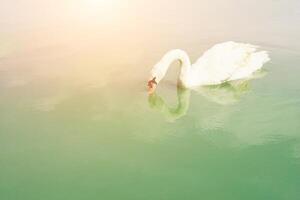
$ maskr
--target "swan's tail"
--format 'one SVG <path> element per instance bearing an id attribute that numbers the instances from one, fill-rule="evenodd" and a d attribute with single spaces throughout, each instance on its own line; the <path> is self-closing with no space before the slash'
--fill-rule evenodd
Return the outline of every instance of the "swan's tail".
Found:
<path id="1" fill-rule="evenodd" d="M 249 59 L 249 68 L 253 70 L 252 73 L 258 70 L 259 69 L 261 69 L 264 64 L 269 61 L 270 61 L 269 55 L 268 55 L 267 51 L 261 51 L 253 53 Z"/>
<path id="2" fill-rule="evenodd" d="M 239 69 L 231 76 L 230 80 L 235 80 L 242 79 L 246 77 L 250 77 L 253 73 L 262 68 L 262 67 L 266 62 L 270 61 L 269 55 L 268 55 L 267 51 L 260 51 L 258 52 L 254 52 L 250 54 L 245 63 L 245 66 L 244 66 Z"/>

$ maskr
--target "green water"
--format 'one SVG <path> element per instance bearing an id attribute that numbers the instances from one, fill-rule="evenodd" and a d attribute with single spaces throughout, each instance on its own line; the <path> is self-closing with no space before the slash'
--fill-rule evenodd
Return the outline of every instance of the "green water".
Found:
<path id="1" fill-rule="evenodd" d="M 81 13 L 80 7 L 69 9 L 70 2 L 58 1 L 39 3 L 32 1 L 2 1 L 0 25 L 0 57 L 0 200 L 75 200 L 79 199 L 124 200 L 200 200 L 300 200 L 300 19 L 299 4 L 298 0 L 284 1 L 264 0 L 260 2 L 240 1 L 179 1 L 171 4 L 166 1 L 150 1 L 132 1 L 131 6 L 123 3 L 115 18 L 102 20 L 100 12 L 88 17 Z M 175 64 L 159 87 L 157 93 L 148 97 L 146 90 L 146 82 L 151 68 L 167 50 L 174 48 L 184 48 L 194 60 L 215 43 L 228 40 L 243 41 L 259 45 L 269 51 L 271 59 L 258 79 L 233 83 L 191 91 L 175 87 L 179 67 Z"/>

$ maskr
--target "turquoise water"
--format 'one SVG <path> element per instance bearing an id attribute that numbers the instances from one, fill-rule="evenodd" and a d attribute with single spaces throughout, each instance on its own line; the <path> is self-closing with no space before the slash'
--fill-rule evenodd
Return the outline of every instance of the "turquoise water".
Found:
<path id="1" fill-rule="evenodd" d="M 167 1 L 134 1 L 129 5 L 114 0 L 114 5 L 94 4 L 85 7 L 62 1 L 55 1 L 39 3 L 20 1 L 3 2 L 0 23 L 0 56 L 0 200 L 63 200 L 67 199 L 140 200 L 166 199 L 245 200 L 249 199 L 296 200 L 300 198 L 300 43 L 300 5 L 298 1 L 277 1 L 265 0 L 260 2 L 240 1 L 179 1 L 170 5 Z M 176 87 L 179 68 L 175 63 L 156 93 L 149 97 L 146 90 L 146 82 L 151 68 L 167 50 L 174 48 L 181 48 L 187 51 L 193 61 L 215 43 L 228 40 L 241 41 L 256 44 L 269 51 L 271 59 L 258 79 L 202 88 L 197 91 L 191 91 Z M 108 10 L 104 18 L 98 10 Z M 84 9 L 93 14 L 87 15 Z"/>

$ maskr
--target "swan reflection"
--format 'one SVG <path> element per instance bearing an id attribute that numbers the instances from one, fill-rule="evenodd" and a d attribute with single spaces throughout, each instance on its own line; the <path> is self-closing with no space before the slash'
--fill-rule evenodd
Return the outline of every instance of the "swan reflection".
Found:
<path id="1" fill-rule="evenodd" d="M 176 107 L 171 107 L 164 102 L 166 101 L 155 92 L 149 95 L 148 101 L 151 108 L 157 110 L 163 114 L 167 121 L 173 122 L 174 121 L 180 118 L 186 114 L 188 110 L 189 106 L 190 96 L 190 90 L 184 88 L 180 86 L 177 86 L 177 97 L 178 103 Z"/>
<path id="2" fill-rule="evenodd" d="M 241 80 L 226 82 L 222 84 L 210 86 L 203 86 L 192 89 L 210 101 L 220 105 L 231 105 L 236 103 L 240 100 L 242 96 L 250 90 L 250 80 L 262 77 L 267 73 L 263 70 L 256 73 L 250 78 Z M 166 103 L 164 99 L 155 92 L 149 95 L 148 100 L 150 108 L 159 111 L 165 118 L 168 122 L 173 122 L 187 114 L 189 107 L 191 92 L 191 90 L 178 85 L 177 88 L 177 98 L 178 104 L 174 107 L 170 106 Z"/>

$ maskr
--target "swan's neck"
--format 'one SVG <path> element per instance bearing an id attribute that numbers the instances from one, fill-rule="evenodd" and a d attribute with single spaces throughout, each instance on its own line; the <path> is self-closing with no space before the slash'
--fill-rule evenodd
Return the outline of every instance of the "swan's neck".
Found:
<path id="1" fill-rule="evenodd" d="M 161 61 L 153 68 L 152 72 L 152 76 L 155 77 L 156 77 L 156 82 L 158 83 L 165 75 L 168 69 L 173 62 L 179 60 L 181 64 L 180 76 L 180 80 L 184 81 L 184 77 L 186 77 L 191 67 L 191 63 L 189 58 L 186 52 L 182 50 L 176 49 L 177 50 L 172 50 L 165 54 Z"/>

